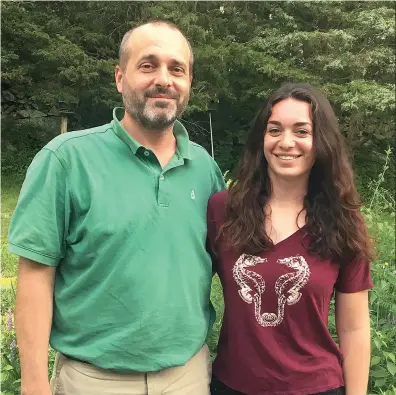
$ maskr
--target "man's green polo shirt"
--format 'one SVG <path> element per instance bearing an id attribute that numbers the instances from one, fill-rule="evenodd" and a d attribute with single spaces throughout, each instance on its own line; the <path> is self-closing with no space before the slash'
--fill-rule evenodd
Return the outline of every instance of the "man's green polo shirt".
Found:
<path id="1" fill-rule="evenodd" d="M 57 266 L 55 281 L 53 324 L 50 339 L 51 345 L 60 352 L 103 368 L 124 371 L 154 371 L 185 364 L 204 344 L 212 320 L 209 300 L 212 270 L 210 257 L 206 250 L 206 213 L 208 197 L 224 188 L 224 181 L 218 166 L 202 147 L 190 141 L 184 127 L 177 121 L 174 127 L 174 134 L 177 140 L 177 151 L 166 167 L 162 169 L 154 153 L 139 144 L 124 130 L 119 121 L 123 115 L 123 109 L 114 109 L 113 122 L 99 127 L 58 136 L 39 152 L 29 167 L 11 223 L 9 234 L 9 248 L 13 253 L 46 265 Z"/>

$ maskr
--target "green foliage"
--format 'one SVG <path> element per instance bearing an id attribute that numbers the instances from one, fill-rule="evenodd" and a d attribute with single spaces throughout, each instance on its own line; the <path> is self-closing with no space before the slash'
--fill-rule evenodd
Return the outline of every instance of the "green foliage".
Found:
<path id="1" fill-rule="evenodd" d="M 2 394 L 7 395 L 13 395 L 19 393 L 20 383 L 20 366 L 18 357 L 14 321 L 14 314 L 12 309 L 15 304 L 15 291 L 11 286 L 11 289 L 6 291 L 2 290 L 1 298 L 2 302 L 1 331 L 2 331 L 1 352 L 1 370 Z"/>
<path id="2" fill-rule="evenodd" d="M 393 196 L 382 186 L 385 180 L 385 175 L 389 167 L 390 158 L 392 151 L 390 147 L 387 148 L 386 153 L 385 161 L 382 172 L 378 175 L 378 180 L 369 184 L 369 187 L 372 191 L 372 197 L 370 201 L 369 208 L 373 207 L 373 204 L 377 206 L 377 208 L 381 210 L 390 211 L 394 216 L 396 208 L 395 204 L 395 200 Z"/>
<path id="3" fill-rule="evenodd" d="M 372 346 L 370 376 L 370 389 L 377 392 L 391 390 L 391 385 L 395 383 L 396 367 L 395 355 L 396 345 L 396 315 L 395 302 L 396 280 L 396 271 L 395 266 L 389 267 L 387 261 L 383 266 L 375 265 L 373 269 L 373 277 L 376 285 L 370 296 L 370 307 L 372 311 Z"/>
<path id="4" fill-rule="evenodd" d="M 370 186 L 372 193 L 368 207 L 363 210 L 372 237 L 376 240 L 380 240 L 376 247 L 377 256 L 372 266 L 372 274 L 375 287 L 370 293 L 370 305 L 372 334 L 371 332 L 372 344 L 370 378 L 369 386 L 371 390 L 382 394 L 395 393 L 393 384 L 396 379 L 396 358 L 395 354 L 396 346 L 396 287 L 395 232 L 395 200 L 388 190 L 382 186 L 389 167 L 391 149 L 388 147 L 382 169 L 377 178 Z"/>
<path id="5" fill-rule="evenodd" d="M 396 148 L 394 144 L 390 146 L 392 151 L 387 160 L 386 149 L 387 151 L 387 144 L 380 143 L 378 144 L 368 144 L 361 148 L 354 156 L 354 161 L 356 172 L 358 188 L 361 194 L 363 202 L 370 204 L 375 189 L 378 185 L 378 193 L 376 197 L 375 207 L 381 210 L 383 206 L 392 205 L 392 198 L 394 198 L 396 179 L 396 166 L 394 153 Z M 379 176 L 383 171 L 383 167 L 386 160 L 389 167 L 384 174 L 384 180 L 379 183 Z"/>
<path id="6" fill-rule="evenodd" d="M 2 386 L 1 395 L 16 395 L 20 393 L 21 372 L 16 339 L 14 314 L 15 302 L 15 290 L 12 285 L 10 288 L 2 289 L 1 298 L 2 311 L 1 322 L 1 329 L 2 333 L 1 346 L 1 380 Z M 48 353 L 48 363 L 49 367 L 48 372 L 48 378 L 50 378 L 55 358 L 55 351 L 49 346 Z"/>
<path id="7" fill-rule="evenodd" d="M 333 104 L 355 162 L 359 187 L 367 206 L 363 210 L 370 232 L 377 243 L 378 255 L 373 265 L 374 290 L 370 292 L 370 308 L 372 312 L 373 352 L 370 391 L 379 394 L 394 394 L 393 356 L 396 345 L 394 327 L 395 307 L 395 236 L 394 225 L 395 159 L 392 152 L 383 153 L 388 144 L 394 153 L 395 69 L 395 5 L 390 2 L 352 2 L 344 1 L 322 2 L 287 1 L 283 2 L 62 2 L 2 2 L 2 174 L 6 176 L 2 180 L 2 275 L 16 276 L 16 258 L 8 253 L 6 233 L 21 181 L 32 158 L 43 145 L 59 133 L 58 99 L 66 102 L 74 109 L 69 118 L 69 130 L 90 127 L 108 122 L 113 107 L 122 103 L 114 85 L 114 68 L 118 60 L 118 47 L 125 32 L 136 24 L 153 18 L 166 19 L 177 24 L 188 36 L 194 49 L 194 75 L 190 105 L 183 118 L 192 138 L 210 151 L 208 109 L 211 108 L 215 157 L 221 168 L 233 170 L 255 112 L 271 91 L 285 81 L 307 81 L 323 89 Z M 3 390 L 16 394 L 18 367 L 6 360 L 14 336 L 8 331 L 2 340 Z M 214 357 L 224 307 L 220 282 L 215 276 L 212 289 L 212 300 L 218 312 L 214 330 L 208 341 Z M 13 309 L 12 296 L 3 296 L 7 307 Z M 335 337 L 334 321 L 331 317 L 328 324 Z"/>
<path id="8" fill-rule="evenodd" d="M 343 132 L 354 155 L 371 145 L 374 154 L 382 151 L 381 142 L 389 143 L 394 135 L 395 85 L 395 6 L 388 2 L 188 2 L 15 2 L 2 3 L 2 98 L 4 113 L 3 142 L 27 142 L 26 146 L 38 141 L 42 145 L 59 131 L 59 118 L 53 113 L 59 99 L 73 106 L 74 114 L 69 117 L 70 129 L 84 128 L 108 122 L 113 107 L 122 103 L 114 85 L 114 69 L 118 56 L 118 47 L 124 33 L 135 24 L 155 18 L 170 20 L 182 28 L 190 39 L 195 55 L 194 76 L 190 105 L 184 117 L 188 122 L 199 123 L 206 133 L 191 131 L 192 138 L 207 148 L 210 142 L 207 111 L 211 102 L 216 103 L 212 115 L 216 157 L 222 167 L 231 169 L 238 157 L 249 126 L 259 105 L 271 91 L 285 81 L 307 81 L 320 87 L 326 92 L 336 108 Z M 37 115 L 37 111 L 44 115 L 41 123 L 19 122 Z M 363 165 L 371 172 L 371 161 Z"/>
<path id="9" fill-rule="evenodd" d="M 8 251 L 8 242 L 7 237 L 9 225 L 13 211 L 15 207 L 22 182 L 21 180 L 14 176 L 12 177 L 2 177 L 1 206 L 1 256 L 2 260 L 1 271 L 1 276 L 14 277 L 17 273 L 17 259 L 16 255 L 12 254 Z M 2 309 L 6 308 L 13 307 L 10 303 L 5 307 L 3 303 L 1 303 Z M 3 297 L 3 286 L 2 288 L 1 296 Z"/>
<path id="10" fill-rule="evenodd" d="M 396 280 L 396 271 L 395 266 L 389 268 L 389 264 L 380 266 L 376 264 L 373 269 L 373 276 L 375 283 L 375 287 L 370 295 L 370 307 L 372 311 L 372 346 L 370 376 L 370 387 L 372 391 L 384 391 L 391 388 L 391 385 L 395 382 L 396 368 L 395 354 L 396 346 L 396 313 L 395 302 Z"/>
<path id="11" fill-rule="evenodd" d="M 31 162 L 36 154 L 36 150 L 31 149 L 30 147 L 25 149 L 18 149 L 13 147 L 3 151 L 1 157 L 1 162 L 2 170 L 3 174 L 7 174 L 12 175 L 19 180 L 24 178 L 28 167 Z"/>
<path id="12" fill-rule="evenodd" d="M 216 313 L 216 320 L 214 324 L 211 332 L 208 337 L 207 342 L 210 350 L 212 361 L 216 355 L 216 350 L 219 336 L 222 324 L 222 320 L 224 313 L 224 306 L 223 291 L 221 283 L 219 278 L 217 274 L 215 274 L 212 281 L 211 298 L 212 305 L 215 309 Z"/>

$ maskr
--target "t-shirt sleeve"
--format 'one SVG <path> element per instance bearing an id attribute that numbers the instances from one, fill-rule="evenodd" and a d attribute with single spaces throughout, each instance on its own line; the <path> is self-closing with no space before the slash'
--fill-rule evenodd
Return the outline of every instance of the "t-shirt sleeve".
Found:
<path id="1" fill-rule="evenodd" d="M 371 277 L 371 266 L 370 262 L 359 259 L 356 259 L 348 264 L 344 265 L 340 267 L 339 274 L 335 286 L 336 291 L 344 293 L 353 293 L 373 288 L 373 283 Z"/>
<path id="2" fill-rule="evenodd" d="M 20 256 L 46 265 L 57 266 L 60 260 L 64 257 L 69 213 L 69 195 L 67 179 L 65 170 L 55 153 L 48 149 L 44 148 L 36 155 L 28 169 L 10 225 L 8 238 L 10 251 Z"/>

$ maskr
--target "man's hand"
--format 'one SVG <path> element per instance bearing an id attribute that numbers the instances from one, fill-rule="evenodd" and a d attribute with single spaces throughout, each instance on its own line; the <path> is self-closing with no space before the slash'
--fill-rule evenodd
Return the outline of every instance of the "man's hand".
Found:
<path id="1" fill-rule="evenodd" d="M 47 382 L 40 385 L 37 383 L 33 383 L 30 385 L 25 385 L 22 381 L 21 390 L 21 395 L 52 395 L 49 382 L 47 380 Z"/>

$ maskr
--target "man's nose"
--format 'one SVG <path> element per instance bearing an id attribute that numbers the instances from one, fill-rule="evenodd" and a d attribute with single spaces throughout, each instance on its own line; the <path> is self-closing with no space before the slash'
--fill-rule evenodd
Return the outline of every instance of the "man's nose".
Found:
<path id="1" fill-rule="evenodd" d="M 163 87 L 167 86 L 167 87 L 171 85 L 171 76 L 167 67 L 163 66 L 164 67 L 159 67 L 156 74 L 155 83 L 156 85 L 165 86 Z"/>

